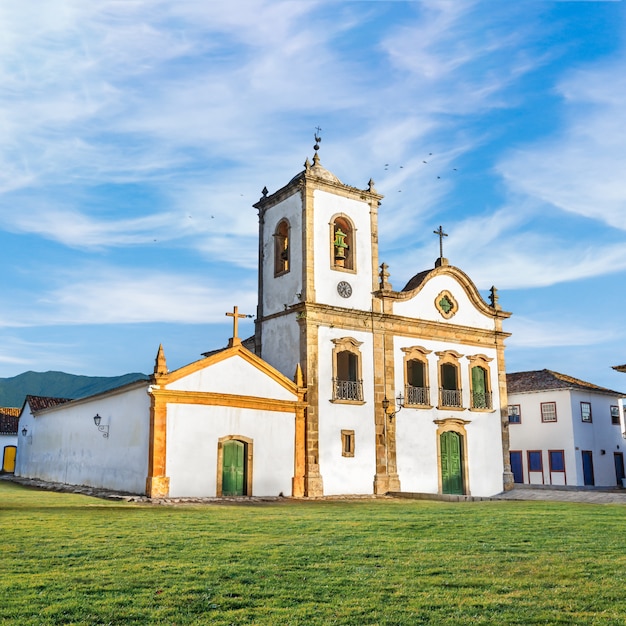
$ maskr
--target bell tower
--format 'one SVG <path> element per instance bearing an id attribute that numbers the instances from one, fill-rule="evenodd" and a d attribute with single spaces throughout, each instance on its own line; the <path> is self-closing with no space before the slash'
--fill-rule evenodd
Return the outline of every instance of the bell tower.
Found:
<path id="1" fill-rule="evenodd" d="M 301 365 L 307 390 L 307 461 L 305 490 L 308 495 L 321 495 L 324 491 L 320 469 L 320 414 L 331 421 L 337 395 L 334 385 L 337 367 L 348 367 L 349 351 L 367 350 L 370 361 L 372 347 L 363 345 L 363 339 L 354 329 L 370 334 L 372 313 L 380 309 L 380 300 L 372 295 L 378 288 L 378 209 L 382 196 L 376 192 L 372 179 L 364 190 L 346 185 L 321 165 L 319 154 L 320 137 L 316 135 L 312 164 L 307 157 L 303 170 L 284 186 L 271 194 L 264 188 L 262 198 L 254 205 L 259 215 L 259 252 L 258 305 L 255 333 L 256 353 L 288 377 Z M 355 385 L 347 391 L 350 404 L 365 405 Z M 351 376 L 356 379 L 363 367 L 360 359 L 350 361 Z"/>

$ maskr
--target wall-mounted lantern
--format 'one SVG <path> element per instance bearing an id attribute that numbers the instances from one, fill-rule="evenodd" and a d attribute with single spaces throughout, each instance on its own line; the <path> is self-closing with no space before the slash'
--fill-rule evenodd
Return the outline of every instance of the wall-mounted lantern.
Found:
<path id="1" fill-rule="evenodd" d="M 28 433 L 28 429 L 24 426 L 21 432 L 23 437 L 26 437 Z"/>
<path id="2" fill-rule="evenodd" d="M 389 420 L 393 420 L 397 413 L 401 411 L 404 406 L 404 397 L 402 393 L 399 393 L 395 400 L 396 404 L 396 409 L 389 411 L 390 405 L 391 404 L 387 397 L 385 396 L 382 402 L 382 406 L 385 413 L 388 416 Z"/>
<path id="3" fill-rule="evenodd" d="M 103 438 L 108 438 L 109 436 L 109 425 L 101 425 L 101 416 L 97 413 L 93 418 L 94 423 L 98 429 L 98 431 L 102 432 L 103 434 Z"/>

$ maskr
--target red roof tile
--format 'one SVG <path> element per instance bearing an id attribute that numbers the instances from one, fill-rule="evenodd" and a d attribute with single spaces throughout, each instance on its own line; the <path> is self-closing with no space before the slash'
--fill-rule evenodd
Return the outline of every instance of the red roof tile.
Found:
<path id="1" fill-rule="evenodd" d="M 508 393 L 515 393 L 537 391 L 544 391 L 554 389 L 576 389 L 597 392 L 626 397 L 625 393 L 620 392 L 601 387 L 573 377 L 546 369 L 534 371 L 509 373 L 506 376 Z"/>
<path id="2" fill-rule="evenodd" d="M 28 395 L 26 398 L 30 408 L 33 413 L 38 411 L 56 406 L 70 401 L 72 399 L 64 398 L 58 398 L 38 396 Z"/>

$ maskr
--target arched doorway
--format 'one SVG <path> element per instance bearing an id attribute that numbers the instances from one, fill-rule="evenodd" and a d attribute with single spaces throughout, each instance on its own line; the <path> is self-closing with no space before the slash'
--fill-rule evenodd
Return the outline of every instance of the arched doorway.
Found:
<path id="1" fill-rule="evenodd" d="M 468 470 L 467 441 L 467 435 L 465 427 L 471 421 L 451 417 L 450 418 L 434 421 L 438 425 L 437 436 L 439 480 L 439 492 L 443 494 L 462 495 L 470 495 Z"/>
<path id="2" fill-rule="evenodd" d="M 217 496 L 252 496 L 252 440 L 242 436 L 227 436 L 218 441 Z"/>
<path id="3" fill-rule="evenodd" d="M 464 494 L 463 471 L 463 438 L 459 433 L 452 431 L 441 433 L 440 440 L 441 459 L 440 457 L 441 468 L 442 493 L 447 494 Z"/>

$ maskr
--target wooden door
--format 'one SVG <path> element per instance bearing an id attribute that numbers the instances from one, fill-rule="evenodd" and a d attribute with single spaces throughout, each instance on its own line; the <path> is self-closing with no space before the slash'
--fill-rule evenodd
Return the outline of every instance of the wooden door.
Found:
<path id="1" fill-rule="evenodd" d="M 592 451 L 588 451 L 582 450 L 582 459 L 583 471 L 584 485 L 589 486 L 593 486 L 595 483 L 593 466 Z"/>
<path id="2" fill-rule="evenodd" d="M 620 453 L 614 452 L 614 460 L 615 470 L 617 485 L 621 487 L 622 485 L 622 479 L 626 478 L 623 453 L 619 452 Z"/>
<path id="3" fill-rule="evenodd" d="M 515 483 L 523 483 L 523 468 L 522 451 L 510 451 L 510 463 Z"/>
<path id="4" fill-rule="evenodd" d="M 6 446 L 4 449 L 2 470 L 5 472 L 13 473 L 15 470 L 16 446 Z"/>
<path id="5" fill-rule="evenodd" d="M 234 440 L 223 443 L 222 485 L 222 496 L 238 496 L 245 495 L 246 480 L 245 471 L 246 445 L 242 442 Z"/>
<path id="6" fill-rule="evenodd" d="M 440 438 L 441 465 L 442 487 L 442 493 L 447 494 L 464 494 L 463 481 L 462 442 L 462 437 L 458 433 L 449 431 L 442 434 Z"/>

